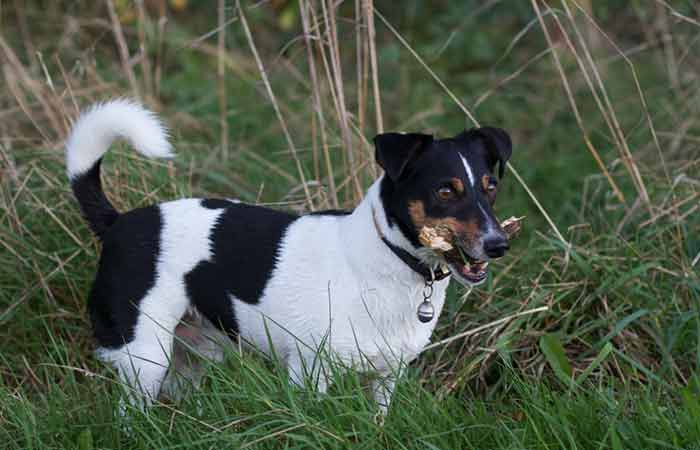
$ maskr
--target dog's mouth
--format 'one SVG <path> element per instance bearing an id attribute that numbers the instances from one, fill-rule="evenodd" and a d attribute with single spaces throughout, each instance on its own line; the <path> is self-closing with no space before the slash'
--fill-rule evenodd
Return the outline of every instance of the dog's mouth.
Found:
<path id="1" fill-rule="evenodd" d="M 479 260 L 471 257 L 468 253 L 456 246 L 455 249 L 443 254 L 445 260 L 453 275 L 456 279 L 464 284 L 474 285 L 482 283 L 487 278 L 488 272 L 488 261 Z"/>
<path id="2" fill-rule="evenodd" d="M 457 281 L 464 285 L 469 286 L 479 284 L 487 278 L 487 273 L 488 262 L 470 256 L 469 252 L 463 248 L 461 242 L 455 242 L 454 233 L 449 229 L 437 227 L 429 227 L 425 226 L 421 230 L 419 237 L 420 242 L 425 246 L 433 251 L 436 256 L 444 261 L 447 265 Z"/>
<path id="3" fill-rule="evenodd" d="M 481 284 L 488 276 L 488 261 L 481 260 L 471 256 L 469 251 L 464 248 L 465 240 L 455 239 L 455 233 L 448 227 L 438 225 L 436 226 L 422 226 L 418 238 L 422 245 L 431 250 L 438 259 L 449 267 L 454 278 L 463 285 L 470 286 Z M 524 218 L 511 217 L 501 223 L 501 227 L 506 234 L 508 241 L 517 235 L 521 228 L 521 223 Z M 479 254 L 484 254 L 483 249 Z"/>

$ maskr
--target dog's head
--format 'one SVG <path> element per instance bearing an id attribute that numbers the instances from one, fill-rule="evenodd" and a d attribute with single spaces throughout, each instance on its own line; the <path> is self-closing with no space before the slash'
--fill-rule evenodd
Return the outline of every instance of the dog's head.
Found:
<path id="1" fill-rule="evenodd" d="M 486 278 L 488 259 L 502 257 L 508 249 L 507 237 L 492 212 L 498 189 L 498 182 L 504 173 L 505 165 L 512 153 L 511 139 L 506 132 L 497 128 L 485 127 L 466 131 L 452 138 L 437 140 L 430 135 L 411 133 L 388 133 L 375 136 L 376 162 L 386 171 L 381 186 L 381 197 L 390 224 L 398 226 L 402 233 L 418 248 L 425 259 L 447 263 L 456 279 L 464 285 L 480 284 Z M 426 243 L 426 234 L 439 239 L 442 244 L 440 250 Z"/>

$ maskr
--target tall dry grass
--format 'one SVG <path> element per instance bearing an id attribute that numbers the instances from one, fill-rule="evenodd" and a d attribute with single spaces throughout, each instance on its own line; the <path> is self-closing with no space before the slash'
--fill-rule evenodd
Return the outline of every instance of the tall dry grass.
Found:
<path id="1" fill-rule="evenodd" d="M 697 27 L 699 22 L 661 1 L 649 11 L 647 35 L 637 48 L 622 49 L 591 13 L 591 2 L 531 0 L 533 19 L 512 42 L 515 47 L 523 35 L 542 31 L 547 47 L 528 58 L 523 65 L 474 96 L 473 106 L 432 68 L 428 60 L 373 0 L 355 0 L 351 7 L 328 0 L 299 0 L 300 34 L 289 41 L 295 60 L 261 47 L 260 41 L 270 38 L 249 18 L 266 5 L 218 1 L 214 28 L 193 37 L 177 31 L 170 11 L 150 9 L 149 2 L 136 1 L 133 21 L 124 24 L 126 13 L 112 0 L 104 0 L 78 15 L 47 11 L 63 24 L 50 53 L 44 55 L 40 32 L 33 29 L 40 13 L 16 2 L 9 7 L 21 39 L 0 30 L 0 54 L 4 83 L 0 91 L 0 164 L 4 231 L 0 236 L 0 245 L 34 281 L 13 292 L 13 299 L 0 310 L 0 322 L 11 317 L 26 300 L 39 295 L 55 306 L 69 304 L 73 319 L 84 320 L 83 296 L 67 269 L 76 258 L 96 255 L 97 245 L 88 235 L 75 232 L 80 223 L 74 207 L 61 172 L 63 143 L 81 108 L 108 97 L 133 96 L 165 115 L 181 144 L 203 155 L 200 168 L 186 157 L 177 164 L 141 161 L 131 153 L 122 151 L 105 179 L 108 194 L 121 210 L 196 191 L 203 172 L 248 160 L 285 184 L 287 191 L 274 205 L 302 211 L 353 207 L 362 197 L 365 187 L 381 173 L 373 160 L 372 135 L 395 128 L 382 102 L 393 86 L 382 86 L 382 62 L 378 50 L 385 42 L 396 42 L 411 57 L 410 64 L 420 67 L 470 125 L 481 124 L 474 108 L 510 86 L 534 64 L 543 64 L 551 57 L 558 83 L 580 133 L 570 140 L 581 145 L 595 161 L 607 186 L 606 207 L 625 212 L 619 222 L 611 225 L 615 234 L 633 222 L 637 231 L 669 219 L 677 229 L 675 243 L 680 251 L 686 244 L 679 229 L 687 218 L 697 213 L 698 180 L 687 172 L 697 169 L 697 158 L 678 157 L 684 142 L 698 138 L 690 133 L 698 126 L 692 105 L 675 129 L 658 130 L 632 56 L 641 49 L 662 47 L 675 96 L 689 96 L 682 79 L 697 76 L 682 69 L 682 60 L 697 59 L 690 49 L 694 40 L 673 30 L 671 23 L 677 20 Z M 546 311 L 526 297 L 515 311 L 467 330 L 456 323 L 445 325 L 435 349 L 459 340 L 458 358 L 445 358 L 441 352 L 429 363 L 442 370 L 451 385 L 457 385 L 464 373 L 485 372 L 498 340 L 522 327 L 524 315 Z M 212 121 L 175 109 L 162 100 L 161 87 L 176 52 L 190 52 L 212 60 L 216 75 L 217 121 Z M 285 147 L 278 153 L 258 152 L 256 138 L 237 139 L 228 122 L 239 106 L 226 90 L 226 80 L 232 76 L 247 80 L 259 91 L 260 100 L 274 112 L 274 123 L 260 123 L 263 134 L 282 133 Z M 540 199 L 541 194 L 512 162 L 508 168 L 549 228 L 537 231 L 558 243 L 559 253 L 545 260 L 534 282 L 554 271 L 564 279 L 572 249 L 581 254 L 587 249 L 573 247 L 579 229 L 564 229 Z M 619 102 L 608 88 L 607 67 L 615 60 L 624 60 L 642 115 L 637 128 L 644 128 L 649 137 L 649 145 L 636 148 L 629 140 L 630 130 L 620 118 L 628 104 Z M 77 247 L 70 253 L 29 248 L 31 242 L 43 242 L 27 224 L 26 210 L 41 214 L 49 225 Z M 307 106 L 301 109 L 292 106 L 284 86 L 273 82 L 271 70 L 308 90 Z M 228 169 L 225 176 L 232 186 L 255 192 L 258 200 L 264 196 L 265 184 L 251 185 L 246 175 Z M 460 372 L 450 365 L 461 357 L 482 351 L 483 357 L 473 359 L 470 367 Z M 522 366 L 541 371 L 544 362 L 540 355 L 525 352 Z M 700 253 L 670 272 L 696 271 Z M 662 178 L 666 190 L 662 196 L 649 191 L 650 179 Z M 609 139 L 615 152 L 602 150 L 594 141 L 602 133 Z M 494 283 L 507 279 L 517 260 L 505 266 Z M 226 36 L 237 32 L 245 45 L 233 47 Z M 166 181 L 152 174 L 153 167 L 163 167 Z M 61 301 L 51 284 L 61 278 Z M 632 349 L 635 335 L 620 335 Z M 486 308 L 496 297 L 488 295 L 480 299 Z M 594 114 L 583 104 L 592 98 Z M 301 123 L 304 145 L 298 138 Z M 478 334 L 480 341 L 464 339 Z M 293 161 L 283 164 L 280 155 Z M 602 121 L 604 129 L 593 128 Z"/>

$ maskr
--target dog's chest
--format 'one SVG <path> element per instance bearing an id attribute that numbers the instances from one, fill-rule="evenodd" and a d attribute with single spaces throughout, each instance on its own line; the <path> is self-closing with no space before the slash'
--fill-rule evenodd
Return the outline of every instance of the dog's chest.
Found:
<path id="1" fill-rule="evenodd" d="M 274 345 L 295 349 L 297 339 L 313 346 L 323 342 L 336 355 L 347 362 L 356 363 L 363 359 L 368 360 L 380 370 L 401 360 L 407 362 L 415 358 L 429 341 L 444 302 L 447 280 L 436 283 L 431 300 L 435 308 L 435 319 L 428 323 L 420 322 L 417 315 L 417 307 L 423 300 L 423 284 L 419 277 L 400 277 L 396 275 L 407 269 L 392 255 L 386 260 L 368 248 L 361 263 L 347 258 L 347 245 L 358 245 L 338 237 L 333 231 L 331 220 L 312 219 L 305 223 L 301 221 L 292 225 L 281 248 L 276 267 L 260 303 L 253 307 L 241 304 L 236 305 L 242 331 L 248 328 L 249 335 L 259 337 L 258 344 L 265 346 L 270 339 Z M 253 318 L 261 315 L 270 319 L 264 335 L 247 326 L 262 329 Z M 269 323 L 280 323 L 280 331 L 271 333 Z"/>
<path id="2" fill-rule="evenodd" d="M 394 283 L 383 284 L 380 288 L 363 290 L 362 296 L 365 300 L 367 316 L 372 316 L 370 320 L 361 322 L 364 326 L 363 333 L 357 340 L 357 345 L 365 356 L 379 366 L 386 362 L 392 363 L 398 361 L 409 362 L 419 355 L 424 347 L 428 344 L 444 302 L 445 294 L 443 289 L 437 289 L 431 299 L 436 311 L 436 318 L 426 324 L 420 321 L 417 314 L 417 307 L 424 300 L 422 285 L 411 288 Z M 362 312 L 358 312 L 358 319 L 363 317 Z"/>

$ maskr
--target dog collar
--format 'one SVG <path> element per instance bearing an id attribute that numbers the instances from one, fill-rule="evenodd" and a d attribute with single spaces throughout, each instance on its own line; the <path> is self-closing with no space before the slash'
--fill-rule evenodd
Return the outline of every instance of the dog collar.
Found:
<path id="1" fill-rule="evenodd" d="M 376 217 L 376 213 L 374 209 L 372 210 L 373 221 L 378 234 L 381 239 L 388 248 L 411 269 L 423 277 L 427 281 L 439 281 L 444 279 L 451 275 L 451 272 L 440 265 L 435 269 L 427 265 L 415 257 L 405 250 L 395 245 L 388 240 L 382 232 L 380 228 Z"/>
<path id="2" fill-rule="evenodd" d="M 423 277 L 427 281 L 439 281 L 444 279 L 451 275 L 450 271 L 445 269 L 441 266 L 438 266 L 437 270 L 433 269 L 403 249 L 393 244 L 384 236 L 380 234 L 382 240 L 393 253 L 414 271 Z"/>
<path id="3" fill-rule="evenodd" d="M 425 284 L 423 293 L 424 301 L 418 306 L 417 313 L 418 319 L 424 323 L 430 322 L 434 316 L 434 309 L 430 301 L 433 293 L 433 282 L 445 279 L 451 275 L 450 271 L 439 264 L 436 270 L 427 265 L 415 257 L 405 250 L 395 245 L 388 240 L 382 232 L 377 221 L 375 210 L 373 207 L 372 211 L 373 221 L 378 234 L 384 244 L 401 260 L 410 268 L 423 277 Z"/>

